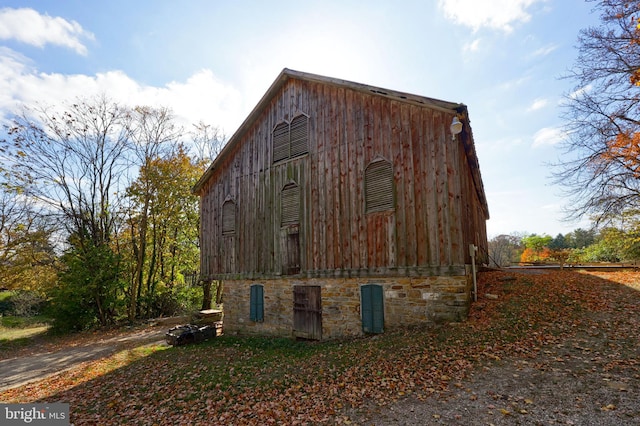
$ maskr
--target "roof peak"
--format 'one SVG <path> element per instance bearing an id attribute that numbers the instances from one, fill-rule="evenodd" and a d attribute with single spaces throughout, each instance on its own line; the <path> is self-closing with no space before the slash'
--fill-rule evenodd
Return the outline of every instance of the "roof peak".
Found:
<path id="1" fill-rule="evenodd" d="M 451 111 L 461 112 L 466 109 L 466 105 L 462 103 L 457 103 L 429 97 L 384 88 L 342 79 L 335 78 L 306 72 L 299 71 L 288 68 L 284 68 L 274 82 L 272 86 L 267 92 L 268 95 L 271 91 L 271 88 L 278 86 L 290 78 L 309 81 L 320 82 L 348 88 L 367 93 L 372 93 L 376 95 L 392 98 L 399 101 L 443 109 Z"/>

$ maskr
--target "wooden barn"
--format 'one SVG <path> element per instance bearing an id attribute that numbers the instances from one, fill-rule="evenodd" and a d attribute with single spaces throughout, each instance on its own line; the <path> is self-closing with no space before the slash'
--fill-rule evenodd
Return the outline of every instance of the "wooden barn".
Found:
<path id="1" fill-rule="evenodd" d="M 203 279 L 223 281 L 224 323 L 225 333 L 274 335 L 321 339 L 377 333 L 393 327 L 465 320 L 473 297 L 472 263 L 483 263 L 487 251 L 486 222 L 489 215 L 466 106 L 332 78 L 284 69 L 193 189 L 201 198 L 201 271 Z M 480 247 L 473 261 L 473 247 Z"/>

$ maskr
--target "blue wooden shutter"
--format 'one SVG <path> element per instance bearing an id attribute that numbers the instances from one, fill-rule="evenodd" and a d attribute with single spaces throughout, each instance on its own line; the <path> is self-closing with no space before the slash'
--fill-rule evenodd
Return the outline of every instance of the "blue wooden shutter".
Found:
<path id="1" fill-rule="evenodd" d="M 250 321 L 261 322 L 264 320 L 264 304 L 263 285 L 252 285 L 250 288 Z"/>
<path id="2" fill-rule="evenodd" d="M 383 295 L 383 291 L 382 286 L 373 284 L 361 286 L 361 301 L 362 321 L 363 331 L 366 333 L 382 333 L 384 330 L 384 318 Z"/>

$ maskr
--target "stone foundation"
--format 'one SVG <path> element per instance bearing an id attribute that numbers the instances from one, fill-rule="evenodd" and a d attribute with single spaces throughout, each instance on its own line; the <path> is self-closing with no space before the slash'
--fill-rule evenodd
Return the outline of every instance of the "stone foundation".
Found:
<path id="1" fill-rule="evenodd" d="M 360 286 L 370 284 L 380 285 L 383 289 L 384 321 L 385 330 L 406 326 L 464 321 L 467 317 L 472 297 L 472 281 L 471 274 L 460 276 L 404 277 L 382 278 L 318 278 L 251 280 L 228 280 L 224 282 L 224 334 L 267 335 L 293 337 L 293 286 L 321 286 L 322 314 L 322 339 L 328 339 L 363 335 L 362 327 Z M 264 290 L 264 320 L 260 322 L 250 321 L 250 285 L 262 285 Z"/>

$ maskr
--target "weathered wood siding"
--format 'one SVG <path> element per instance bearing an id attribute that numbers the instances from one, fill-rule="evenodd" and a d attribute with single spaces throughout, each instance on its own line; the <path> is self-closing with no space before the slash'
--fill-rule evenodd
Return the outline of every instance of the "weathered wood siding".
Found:
<path id="1" fill-rule="evenodd" d="M 452 142 L 449 128 L 454 112 L 334 85 L 290 78 L 275 96 L 216 168 L 201 190 L 201 251 L 203 276 L 211 278 L 253 278 L 278 276 L 283 272 L 284 246 L 280 218 L 280 191 L 288 184 L 294 183 L 300 187 L 300 218 L 299 231 L 301 276 L 431 275 L 464 274 L 464 265 L 470 263 L 468 244 L 486 245 L 486 220 L 461 139 L 471 135 L 467 129 Z M 365 214 L 363 178 L 366 166 L 379 157 L 392 163 L 395 189 L 395 210 Z M 289 121 L 301 112 L 309 117 L 309 154 L 273 165 L 272 159 L 272 129 L 284 120 Z M 235 234 L 222 236 L 222 205 L 231 199 L 236 205 Z"/>

